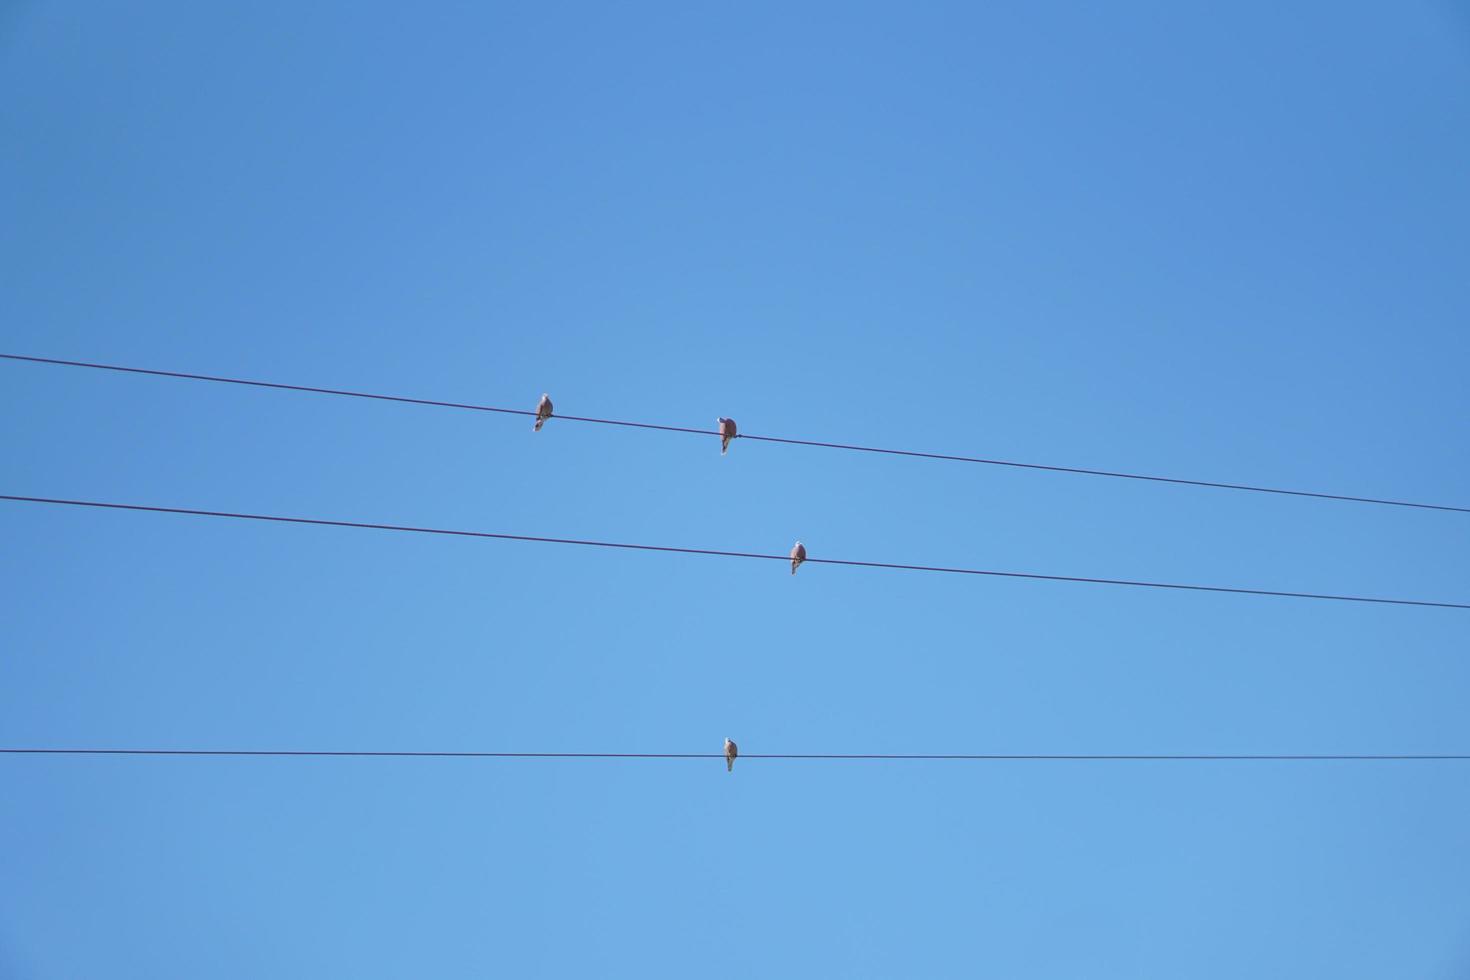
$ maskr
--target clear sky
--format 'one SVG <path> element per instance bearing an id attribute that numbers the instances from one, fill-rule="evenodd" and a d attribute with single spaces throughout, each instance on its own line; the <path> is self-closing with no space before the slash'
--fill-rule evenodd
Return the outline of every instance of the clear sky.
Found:
<path id="1" fill-rule="evenodd" d="M 0 350 L 529 408 L 547 390 L 562 412 L 783 435 L 1450 503 L 1470 504 L 1470 12 L 1455 3 L 801 4 L 9 3 L 0 3 Z M 6 978 L 991 976 L 1011 978 L 1468 977 L 1470 969 L 1470 764 L 897 763 L 764 761 L 446 761 L 0 757 L 0 975 Z M 917 574 L 592 550 L 0 503 L 0 745 L 717 753 L 728 735 L 747 752 L 1367 753 L 1470 752 L 1470 613 Z M 0 491 L 780 553 L 799 537 L 818 556 L 1470 601 L 1470 517 L 740 442 L 722 459 L 713 439 L 433 409 L 0 362 Z"/>

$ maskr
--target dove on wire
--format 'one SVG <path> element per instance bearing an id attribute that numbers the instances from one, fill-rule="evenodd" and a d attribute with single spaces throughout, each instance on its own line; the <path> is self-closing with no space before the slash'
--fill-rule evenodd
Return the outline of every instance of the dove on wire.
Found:
<path id="1" fill-rule="evenodd" d="M 738 748 L 736 744 L 727 737 L 724 741 L 724 753 L 727 763 L 727 772 L 733 772 L 733 764 L 738 754 Z"/>
<path id="2" fill-rule="evenodd" d="M 721 455 L 726 454 L 728 447 L 733 439 L 737 436 L 737 429 L 735 421 L 730 418 L 720 417 L 718 421 L 721 438 Z"/>
<path id="3" fill-rule="evenodd" d="M 798 540 L 793 547 L 790 553 L 791 563 L 791 575 L 795 574 L 798 566 L 805 561 L 807 557 L 807 553 L 804 545 Z"/>
<path id="4" fill-rule="evenodd" d="M 538 403 L 536 418 L 533 431 L 539 432 L 547 419 L 553 416 L 553 406 L 548 394 L 543 393 Z"/>

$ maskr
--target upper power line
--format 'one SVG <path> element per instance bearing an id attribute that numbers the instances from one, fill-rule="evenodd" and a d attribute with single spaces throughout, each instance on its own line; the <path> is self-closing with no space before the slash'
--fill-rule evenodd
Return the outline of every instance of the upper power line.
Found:
<path id="1" fill-rule="evenodd" d="M 741 753 L 739 759 L 822 761 L 970 761 L 993 762 L 1425 762 L 1470 761 L 1470 754 L 911 754 Z M 213 757 L 405 758 L 494 759 L 593 759 L 700 760 L 725 759 L 720 753 L 523 752 L 462 751 L 289 750 L 113 748 L 26 748 L 0 747 L 0 755 L 163 756 Z"/>
<path id="2" fill-rule="evenodd" d="M 1419 600 L 1316 593 L 1021 572 L 814 557 L 804 554 L 799 563 L 792 554 L 773 554 L 515 534 L 315 518 L 296 517 L 124 503 L 0 494 L 0 500 L 104 509 L 375 530 L 658 552 L 781 561 L 795 565 L 805 563 L 1024 579 L 1191 591 L 1458 609 L 1470 609 L 1470 604 Z"/>
<path id="3" fill-rule="evenodd" d="M 959 455 L 742 433 L 734 438 L 763 442 L 900 456 L 1141 481 L 1451 512 L 1470 513 L 1469 507 L 1270 487 L 1247 484 L 1160 476 L 1092 468 L 1044 464 Z M 537 411 L 339 389 L 60 359 L 0 353 L 0 358 L 14 361 L 105 370 L 126 373 L 358 398 L 437 407 L 535 417 Z M 720 429 L 705 429 L 611 419 L 556 414 L 558 420 L 722 437 Z"/>

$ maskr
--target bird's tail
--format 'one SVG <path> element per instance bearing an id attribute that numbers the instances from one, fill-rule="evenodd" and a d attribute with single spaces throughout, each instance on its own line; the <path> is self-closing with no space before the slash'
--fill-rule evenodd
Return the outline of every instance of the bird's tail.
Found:
<path id="1" fill-rule="evenodd" d="M 727 757 L 727 772 L 733 772 L 733 759 Z"/>
<path id="2" fill-rule="evenodd" d="M 535 422 L 533 431 L 539 432 L 544 424 L 545 418 L 537 418 Z"/>

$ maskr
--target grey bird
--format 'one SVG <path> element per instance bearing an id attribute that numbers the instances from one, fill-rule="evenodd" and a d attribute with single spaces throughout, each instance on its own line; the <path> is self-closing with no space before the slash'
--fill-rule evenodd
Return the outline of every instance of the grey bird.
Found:
<path id="1" fill-rule="evenodd" d="M 724 741 L 724 753 L 727 763 L 727 772 L 733 772 L 733 764 L 738 754 L 738 747 L 732 740 L 727 737 Z"/>
<path id="2" fill-rule="evenodd" d="M 733 439 L 737 436 L 737 429 L 735 421 L 730 418 L 720 417 L 718 421 L 721 438 L 721 455 L 726 454 L 728 447 Z"/>
<path id="3" fill-rule="evenodd" d="M 791 563 L 791 572 L 794 576 L 799 565 L 807 559 L 807 552 L 805 546 L 798 540 L 793 547 L 790 553 Z"/>
<path id="4" fill-rule="evenodd" d="M 553 407 L 552 402 L 547 394 L 543 393 L 538 403 L 536 411 L 536 420 L 534 424 L 534 431 L 539 432 L 547 419 L 551 418 L 553 414 Z"/>

